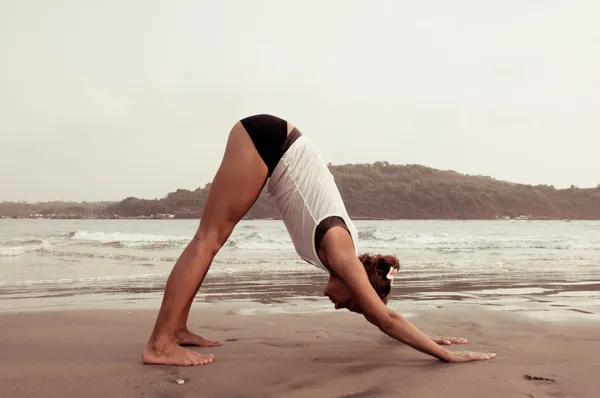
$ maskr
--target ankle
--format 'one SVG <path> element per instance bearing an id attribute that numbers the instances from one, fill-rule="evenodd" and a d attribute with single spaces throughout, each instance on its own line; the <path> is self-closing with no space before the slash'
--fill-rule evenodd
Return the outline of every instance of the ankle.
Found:
<path id="1" fill-rule="evenodd" d="M 182 326 L 184 327 L 178 327 L 175 332 L 175 335 L 182 333 L 189 332 L 189 328 L 188 330 L 187 326 Z"/>
<path id="2" fill-rule="evenodd" d="M 147 345 L 152 347 L 154 348 L 158 348 L 176 344 L 176 341 L 175 336 L 173 336 L 165 334 L 160 334 L 162 335 L 155 335 L 151 336 L 147 343 Z"/>

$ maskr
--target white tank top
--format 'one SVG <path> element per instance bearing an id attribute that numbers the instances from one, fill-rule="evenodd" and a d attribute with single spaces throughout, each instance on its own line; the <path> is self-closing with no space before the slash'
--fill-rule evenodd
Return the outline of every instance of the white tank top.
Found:
<path id="1" fill-rule="evenodd" d="M 329 216 L 338 216 L 344 220 L 349 230 L 353 240 L 356 253 L 358 256 L 358 235 L 357 228 L 349 217 L 347 211 L 333 177 L 320 153 L 305 135 L 301 135 L 290 147 L 285 153 L 275 168 L 270 179 L 268 190 L 275 200 L 281 216 L 299 256 L 311 264 L 324 270 L 328 271 L 320 260 L 314 244 L 315 232 L 320 222 Z"/>

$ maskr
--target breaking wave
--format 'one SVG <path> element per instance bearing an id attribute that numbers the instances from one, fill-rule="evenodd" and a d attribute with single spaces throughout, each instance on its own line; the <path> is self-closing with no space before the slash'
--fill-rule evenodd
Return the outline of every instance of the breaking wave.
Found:
<path id="1" fill-rule="evenodd" d="M 384 250 L 403 250 L 407 249 L 430 250 L 444 253 L 480 251 L 484 250 L 493 255 L 498 254 L 507 249 L 531 249 L 600 251 L 600 239 L 595 236 L 577 237 L 560 235 L 547 237 L 505 235 L 473 235 L 454 233 L 432 232 L 401 232 L 374 227 L 359 228 L 359 251 Z M 0 257 L 13 257 L 35 252 L 67 256 L 72 255 L 90 256 L 102 258 L 119 258 L 123 253 L 105 254 L 111 248 L 131 249 L 125 254 L 133 255 L 137 252 L 144 252 L 145 260 L 173 261 L 173 254 L 169 253 L 169 257 L 150 255 L 148 250 L 175 249 L 180 250 L 190 241 L 190 235 L 182 236 L 157 234 L 77 230 L 75 231 L 51 234 L 40 237 L 25 236 L 21 237 L 0 237 Z M 284 230 L 268 232 L 255 226 L 244 226 L 235 231 L 225 244 L 225 250 L 268 251 L 278 252 L 294 250 L 290 237 Z M 82 247 L 99 248 L 92 253 L 68 254 L 62 248 Z"/>
<path id="2" fill-rule="evenodd" d="M 53 247 L 51 242 L 34 239 L 27 240 L 27 239 L 20 240 L 22 241 L 16 240 L 0 242 L 0 257 L 11 257 L 23 255 L 27 253 L 35 252 L 45 250 L 49 250 Z"/>
<path id="3" fill-rule="evenodd" d="M 283 234 L 280 236 L 276 236 L 261 232 L 254 232 L 244 235 L 231 237 L 228 241 L 225 246 L 229 248 L 251 250 L 272 250 L 276 251 L 281 250 L 293 250 L 293 246 L 291 240 L 287 234 Z"/>
<path id="4" fill-rule="evenodd" d="M 102 232 L 76 231 L 67 235 L 72 241 L 94 245 L 101 245 L 117 247 L 164 248 L 165 247 L 178 246 L 186 243 L 190 240 L 190 236 L 176 236 L 145 234 L 133 234 L 117 232 L 108 233 Z"/>
<path id="5" fill-rule="evenodd" d="M 396 248 L 401 249 L 422 249 L 449 252 L 458 251 L 517 249 L 541 249 L 564 250 L 600 250 L 600 239 L 594 240 L 575 239 L 565 236 L 557 236 L 549 238 L 543 238 L 523 236 L 510 237 L 505 235 L 500 237 L 490 236 L 481 236 L 441 233 L 405 233 L 383 232 L 378 228 L 367 228 L 363 231 L 359 232 L 360 246 L 365 248 L 382 249 Z"/>

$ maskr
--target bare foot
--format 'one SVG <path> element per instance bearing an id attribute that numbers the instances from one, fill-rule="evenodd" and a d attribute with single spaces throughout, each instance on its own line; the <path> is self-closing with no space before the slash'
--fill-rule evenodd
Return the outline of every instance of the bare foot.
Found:
<path id="1" fill-rule="evenodd" d="M 145 364 L 161 364 L 166 365 L 189 366 L 205 365 L 213 362 L 214 357 L 212 354 L 204 355 L 182 347 L 174 343 L 159 344 L 148 342 L 145 347 L 142 354 L 142 359 Z"/>
<path id="2" fill-rule="evenodd" d="M 176 332 L 175 338 L 177 343 L 181 345 L 189 345 L 203 347 L 217 347 L 223 344 L 221 340 L 215 341 L 207 339 L 190 331 L 186 329 Z"/>

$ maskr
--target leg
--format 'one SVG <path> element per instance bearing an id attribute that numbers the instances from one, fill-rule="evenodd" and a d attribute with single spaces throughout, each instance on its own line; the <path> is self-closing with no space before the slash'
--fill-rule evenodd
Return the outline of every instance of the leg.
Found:
<path id="1" fill-rule="evenodd" d="M 212 341 L 191 332 L 187 326 L 187 322 L 190 309 L 194 299 L 203 281 L 201 281 L 196 290 L 188 302 L 180 319 L 179 322 L 176 334 L 177 343 L 181 345 L 192 345 L 204 347 L 213 347 L 222 345 L 222 341 Z M 287 130 L 285 135 L 288 136 L 294 128 L 292 124 L 286 121 Z M 266 130 L 273 127 L 264 125 L 261 127 Z M 285 141 L 280 144 L 285 147 Z"/>
<path id="2" fill-rule="evenodd" d="M 212 260 L 230 235 L 234 227 L 253 205 L 261 191 L 267 178 L 268 170 L 242 125 L 238 122 L 231 130 L 222 162 L 213 181 L 198 230 L 177 261 L 167 281 L 161 307 L 154 328 L 142 354 L 142 358 L 145 363 L 179 365 L 196 365 L 212 362 L 212 355 L 208 356 L 202 355 L 179 346 L 176 341 L 176 332 L 187 305 L 190 303 L 207 273 Z"/>
<path id="3" fill-rule="evenodd" d="M 182 345 L 188 345 L 204 347 L 216 347 L 223 345 L 221 340 L 216 341 L 210 340 L 192 332 L 188 329 L 187 322 L 192 303 L 199 290 L 199 289 L 203 282 L 203 278 L 197 287 L 194 293 L 188 302 L 178 323 L 177 330 L 175 335 L 177 344 Z"/>

